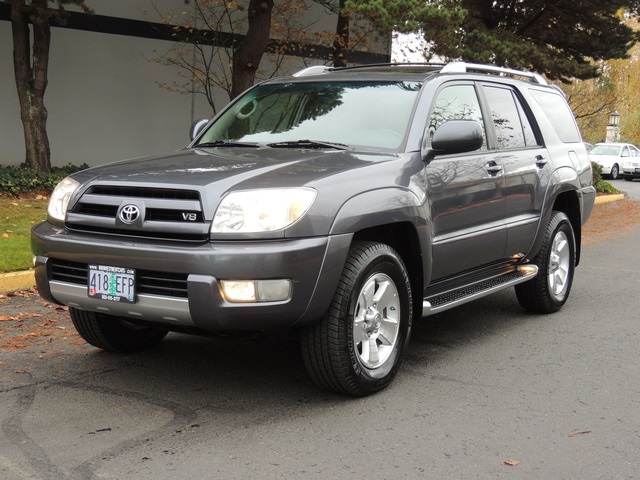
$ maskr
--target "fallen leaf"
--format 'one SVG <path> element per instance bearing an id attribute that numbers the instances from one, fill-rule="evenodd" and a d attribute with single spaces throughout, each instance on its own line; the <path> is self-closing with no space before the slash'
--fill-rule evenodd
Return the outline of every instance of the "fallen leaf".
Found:
<path id="1" fill-rule="evenodd" d="M 516 466 L 519 465 L 520 462 L 517 460 L 509 459 L 502 462 L 502 465 L 512 466 Z"/>
<path id="2" fill-rule="evenodd" d="M 590 431 L 592 430 L 583 430 L 585 431 L 580 431 L 572 432 L 572 433 L 567 436 L 569 437 L 574 437 L 580 435 L 584 435 L 592 432 Z"/>
<path id="3" fill-rule="evenodd" d="M 5 238 L 9 238 L 9 235 L 7 233 L 3 233 L 2 237 Z"/>

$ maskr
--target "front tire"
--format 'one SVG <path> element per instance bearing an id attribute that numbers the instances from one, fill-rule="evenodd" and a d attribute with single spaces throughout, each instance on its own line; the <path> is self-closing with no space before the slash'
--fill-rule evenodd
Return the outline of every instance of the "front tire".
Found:
<path id="1" fill-rule="evenodd" d="M 129 322 L 119 317 L 80 310 L 72 307 L 68 309 L 74 326 L 79 334 L 87 343 L 104 350 L 117 353 L 130 353 L 153 347 L 157 344 L 167 335 L 168 331 L 154 327 L 140 326 Z"/>
<path id="2" fill-rule="evenodd" d="M 548 224 L 542 246 L 532 263 L 538 266 L 539 270 L 538 275 L 530 281 L 515 286 L 516 295 L 521 306 L 527 310 L 538 313 L 552 313 L 558 311 L 565 303 L 569 295 L 573 280 L 575 264 L 575 237 L 573 228 L 567 216 L 562 212 L 554 211 Z"/>
<path id="3" fill-rule="evenodd" d="M 359 396 L 369 395 L 383 389 L 392 381 L 400 366 L 409 340 L 413 313 L 411 288 L 405 266 L 400 257 L 391 247 L 380 243 L 364 242 L 355 245 L 352 249 L 346 263 L 337 289 L 329 309 L 320 322 L 305 328 L 301 335 L 301 346 L 306 367 L 313 380 L 322 387 L 336 392 Z"/>

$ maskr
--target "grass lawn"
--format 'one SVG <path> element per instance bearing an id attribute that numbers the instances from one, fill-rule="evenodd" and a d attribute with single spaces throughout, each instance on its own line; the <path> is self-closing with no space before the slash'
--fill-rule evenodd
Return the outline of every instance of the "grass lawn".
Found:
<path id="1" fill-rule="evenodd" d="M 9 198 L 5 196 L 0 196 L 0 273 L 25 270 L 33 267 L 32 256 L 30 249 L 30 228 L 46 218 L 48 200 L 42 197 L 34 198 Z"/>

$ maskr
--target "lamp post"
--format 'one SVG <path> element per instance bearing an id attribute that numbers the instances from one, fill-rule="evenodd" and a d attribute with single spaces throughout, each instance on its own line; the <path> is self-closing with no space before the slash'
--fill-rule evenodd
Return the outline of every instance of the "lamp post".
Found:
<path id="1" fill-rule="evenodd" d="M 614 111 L 609 114 L 608 123 L 606 130 L 606 137 L 605 142 L 611 143 L 618 142 L 620 138 L 620 114 L 616 111 Z"/>

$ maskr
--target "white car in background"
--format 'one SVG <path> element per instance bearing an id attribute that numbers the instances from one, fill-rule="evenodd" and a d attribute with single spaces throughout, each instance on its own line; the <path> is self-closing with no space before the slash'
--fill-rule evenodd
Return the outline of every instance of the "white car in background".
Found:
<path id="1" fill-rule="evenodd" d="M 623 171 L 623 165 L 627 164 L 631 167 L 633 163 L 637 164 L 640 170 L 640 151 L 635 145 L 627 143 L 597 143 L 589 152 L 592 161 L 596 163 L 602 167 L 602 174 L 614 180 L 618 178 Z"/>

